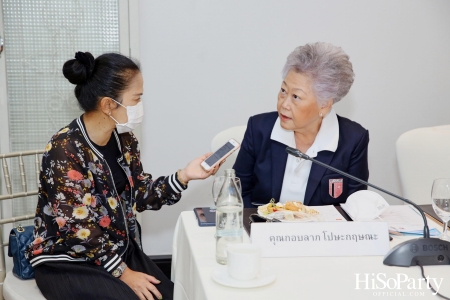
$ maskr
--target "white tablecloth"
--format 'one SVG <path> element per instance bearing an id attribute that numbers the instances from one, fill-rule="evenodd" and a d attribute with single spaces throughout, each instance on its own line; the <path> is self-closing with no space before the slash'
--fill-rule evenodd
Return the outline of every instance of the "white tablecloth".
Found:
<path id="1" fill-rule="evenodd" d="M 215 282 L 211 277 L 212 270 L 218 266 L 215 260 L 215 227 L 199 227 L 195 216 L 192 211 L 181 212 L 176 226 L 173 244 L 172 279 L 175 283 L 174 300 L 200 300 L 243 299 L 247 300 L 256 299 L 278 299 L 287 300 L 294 299 L 380 299 L 384 298 L 399 299 L 438 299 L 426 286 L 425 282 L 421 278 L 420 268 L 416 266 L 407 268 L 386 266 L 382 264 L 384 256 L 343 257 L 307 257 L 285 258 L 262 258 L 262 267 L 271 268 L 277 277 L 276 281 L 264 287 L 245 289 L 232 288 L 223 286 Z M 425 275 L 438 280 L 442 280 L 439 292 L 448 297 L 450 296 L 450 266 L 425 266 Z M 401 283 L 401 289 L 382 288 L 383 282 L 375 280 L 377 275 L 385 282 L 389 283 L 391 287 L 400 280 L 408 278 L 408 282 Z M 366 273 L 369 279 L 368 286 L 364 283 L 360 283 L 357 290 L 357 273 L 363 280 Z M 399 236 L 390 243 L 392 247 L 408 238 Z M 249 242 L 248 235 L 244 234 L 244 242 Z M 372 279 L 379 288 L 372 286 Z M 421 289 L 417 286 L 421 281 Z M 414 282 L 415 289 L 411 288 Z"/>

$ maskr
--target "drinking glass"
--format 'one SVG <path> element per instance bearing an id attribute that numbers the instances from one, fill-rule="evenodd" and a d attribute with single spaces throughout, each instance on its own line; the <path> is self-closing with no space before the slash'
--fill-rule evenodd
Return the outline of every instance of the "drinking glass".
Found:
<path id="1" fill-rule="evenodd" d="M 214 204 L 215 206 L 217 203 L 217 199 L 219 195 L 219 193 L 224 183 L 226 177 L 224 176 L 216 176 L 214 179 L 213 185 L 212 188 L 212 192 Z M 237 177 L 235 177 L 235 180 L 236 186 L 241 194 L 242 194 L 242 189 L 240 179 Z"/>
<path id="2" fill-rule="evenodd" d="M 450 237 L 448 234 L 448 223 L 450 219 L 450 178 L 443 178 L 434 180 L 431 193 L 432 203 L 433 208 L 438 217 L 443 221 L 444 225 L 443 233 L 438 237 L 443 240 L 450 241 Z"/>

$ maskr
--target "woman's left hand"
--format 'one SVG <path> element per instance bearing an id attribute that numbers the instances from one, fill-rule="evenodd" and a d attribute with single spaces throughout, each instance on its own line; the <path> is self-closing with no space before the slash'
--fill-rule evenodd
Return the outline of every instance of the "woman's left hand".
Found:
<path id="1" fill-rule="evenodd" d="M 212 168 L 208 171 L 205 171 L 201 165 L 202 162 L 212 154 L 212 152 L 209 152 L 195 159 L 188 163 L 186 167 L 179 172 L 180 179 L 186 183 L 190 181 L 190 180 L 203 179 L 215 174 L 223 163 L 226 162 L 224 158 L 219 164 Z"/>

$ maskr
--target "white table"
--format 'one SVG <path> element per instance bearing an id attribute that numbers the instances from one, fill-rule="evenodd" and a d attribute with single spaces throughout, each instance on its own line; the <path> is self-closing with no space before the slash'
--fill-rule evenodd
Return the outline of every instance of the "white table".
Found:
<path id="1" fill-rule="evenodd" d="M 383 256 L 346 257 L 307 257 L 285 258 L 262 258 L 262 267 L 270 267 L 277 276 L 276 281 L 266 286 L 248 289 L 241 289 L 226 287 L 215 282 L 211 277 L 212 270 L 218 265 L 215 260 L 215 227 L 199 227 L 195 216 L 192 211 L 181 212 L 176 226 L 173 245 L 172 278 L 175 284 L 174 299 L 179 300 L 198 300 L 243 299 L 247 300 L 256 299 L 280 299 L 284 300 L 297 299 L 380 299 L 384 298 L 423 299 L 438 299 L 427 287 L 421 276 L 420 268 L 416 266 L 407 268 L 387 266 L 383 265 Z M 450 296 L 450 266 L 425 266 L 425 275 L 442 281 L 439 292 L 448 297 Z M 402 283 L 401 289 L 372 289 L 372 277 L 379 286 L 383 283 L 375 279 L 379 273 L 384 282 L 388 280 L 392 288 L 398 275 L 404 281 L 407 275 L 410 283 L 416 283 L 416 289 L 408 288 L 406 283 Z M 369 285 L 367 290 L 365 283 L 361 283 L 357 290 L 356 274 L 369 274 Z M 392 247 L 409 238 L 397 237 L 390 243 Z M 245 233 L 244 242 L 249 242 L 249 237 Z M 422 288 L 417 287 L 420 280 Z"/>

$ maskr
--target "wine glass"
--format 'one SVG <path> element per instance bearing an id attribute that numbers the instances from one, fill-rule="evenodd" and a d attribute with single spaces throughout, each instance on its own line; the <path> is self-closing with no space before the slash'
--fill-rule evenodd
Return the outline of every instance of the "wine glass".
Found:
<path id="1" fill-rule="evenodd" d="M 432 203 L 433 208 L 438 217 L 443 221 L 444 225 L 443 233 L 439 237 L 439 239 L 450 241 L 450 237 L 448 234 L 448 223 L 450 219 L 450 178 L 443 178 L 434 180 L 431 193 Z"/>
<path id="2" fill-rule="evenodd" d="M 212 192 L 214 204 L 215 205 L 217 204 L 217 200 L 221 189 L 224 183 L 226 177 L 224 176 L 216 176 L 214 179 L 214 181 L 212 187 Z M 242 189 L 240 179 L 241 178 L 235 177 L 235 180 L 236 186 L 241 194 L 242 194 Z"/>

